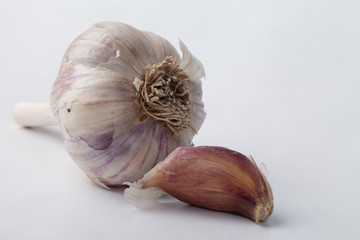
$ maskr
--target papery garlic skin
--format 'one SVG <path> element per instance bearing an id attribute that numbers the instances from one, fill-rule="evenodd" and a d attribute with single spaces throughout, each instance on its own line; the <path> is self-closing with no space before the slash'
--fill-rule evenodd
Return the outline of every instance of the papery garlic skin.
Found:
<path id="1" fill-rule="evenodd" d="M 178 146 L 190 146 L 194 135 L 200 128 L 205 117 L 204 107 L 202 100 L 201 78 L 205 75 L 203 66 L 188 50 L 184 44 L 180 42 L 183 57 L 181 58 L 173 46 L 165 39 L 155 34 L 138 30 L 126 24 L 115 22 L 105 22 L 96 24 L 73 41 L 66 52 L 57 78 L 52 88 L 51 101 L 52 112 L 63 130 L 63 135 L 66 149 L 77 164 L 92 180 L 103 187 L 120 185 L 125 181 L 135 181 L 140 178 L 158 162 L 162 160 Z M 190 80 L 187 85 L 189 89 L 193 108 L 191 116 L 191 126 L 175 135 L 151 117 L 141 122 L 138 117 L 141 111 L 136 102 L 136 94 L 137 90 L 133 83 L 136 78 L 141 78 L 145 73 L 146 66 L 160 63 L 168 56 L 175 58 L 180 67 L 186 72 Z"/>
<path id="2" fill-rule="evenodd" d="M 144 176 L 142 179 L 135 183 L 124 183 L 130 186 L 125 192 L 125 197 L 135 205 L 142 207 L 141 199 L 145 199 L 145 202 L 151 202 L 147 193 L 143 193 L 143 190 L 154 191 L 158 188 L 178 199 L 189 204 L 214 210 L 230 212 L 244 216 L 258 222 L 264 221 L 273 212 L 273 197 L 270 185 L 253 160 L 237 152 L 221 147 L 202 146 L 193 148 L 183 147 L 177 149 Z M 153 196 L 161 196 L 160 193 Z"/>

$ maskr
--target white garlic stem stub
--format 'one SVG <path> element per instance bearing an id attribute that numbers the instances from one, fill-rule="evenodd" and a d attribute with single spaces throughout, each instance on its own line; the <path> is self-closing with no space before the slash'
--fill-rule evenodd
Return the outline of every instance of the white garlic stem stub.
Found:
<path id="1" fill-rule="evenodd" d="M 15 122 L 20 125 L 26 127 L 47 126 L 56 125 L 57 122 L 53 115 L 51 111 L 50 104 L 49 102 L 38 102 L 32 103 L 29 102 L 25 103 L 18 103 L 14 105 L 12 113 Z"/>
<path id="2" fill-rule="evenodd" d="M 125 198 L 137 207 L 141 209 L 148 208 L 156 205 L 156 200 L 166 193 L 184 202 L 197 206 L 214 210 L 221 211 L 230 212 L 244 216 L 257 222 L 262 222 L 270 216 L 273 210 L 273 197 L 271 188 L 269 183 L 264 175 L 257 166 L 254 160 L 250 156 L 249 158 L 240 153 L 226 148 L 209 146 L 202 146 L 198 147 L 180 147 L 173 152 L 163 161 L 158 164 L 151 170 L 140 180 L 134 183 L 123 183 L 131 187 L 124 192 Z"/>
<path id="3" fill-rule="evenodd" d="M 57 78 L 52 88 L 50 102 L 52 115 L 62 130 L 65 146 L 69 154 L 90 179 L 102 187 L 118 186 L 123 183 L 137 180 L 179 146 L 191 146 L 193 137 L 200 128 L 205 118 L 204 105 L 202 101 L 202 79 L 205 75 L 203 66 L 190 52 L 180 40 L 181 58 L 175 48 L 165 39 L 153 33 L 139 30 L 126 24 L 115 22 L 102 22 L 95 25 L 76 38 L 70 45 L 65 53 Z M 31 105 L 26 111 L 22 108 L 15 107 L 13 113 L 16 122 L 24 126 L 36 126 L 51 123 L 51 112 L 47 112 L 47 121 L 42 121 L 40 116 L 30 121 L 26 120 L 35 105 Z"/>

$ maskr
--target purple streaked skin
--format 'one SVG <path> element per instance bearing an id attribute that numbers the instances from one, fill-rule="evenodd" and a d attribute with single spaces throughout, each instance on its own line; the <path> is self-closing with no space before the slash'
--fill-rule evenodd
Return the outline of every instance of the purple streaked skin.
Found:
<path id="1" fill-rule="evenodd" d="M 178 148 L 149 172 L 138 182 L 141 188 L 145 188 L 154 187 L 159 188 L 178 199 L 189 204 L 214 210 L 230 212 L 245 216 L 257 222 L 263 221 L 272 213 L 273 207 L 273 200 L 271 188 L 266 179 L 253 161 L 240 153 L 221 147 L 216 147 L 203 146 L 191 148 Z"/>
<path id="2" fill-rule="evenodd" d="M 106 125 L 105 127 L 96 129 L 97 134 L 84 134 L 74 138 L 71 138 L 70 142 L 78 144 L 81 141 L 86 143 L 91 151 L 87 151 L 81 158 L 76 161 L 80 168 L 84 169 L 82 161 L 87 163 L 92 162 L 96 162 L 92 168 L 84 170 L 86 172 L 91 171 L 100 181 L 109 186 L 119 185 L 123 182 L 133 178 L 131 173 L 126 173 L 126 170 L 133 162 L 128 160 L 116 173 L 106 177 L 102 177 L 106 173 L 107 169 L 111 168 L 114 161 L 126 161 L 125 159 L 129 159 L 130 147 L 138 146 L 135 151 L 144 151 L 143 146 L 144 141 L 140 141 L 139 138 L 143 132 L 153 128 L 156 126 L 156 135 L 154 131 L 153 141 L 156 141 L 161 143 L 158 149 L 158 154 L 152 163 L 149 169 L 150 169 L 158 162 L 162 160 L 172 151 L 178 146 L 183 144 L 172 144 L 168 147 L 168 142 L 170 141 L 174 142 L 174 138 L 177 141 L 175 136 L 169 137 L 169 132 L 157 123 L 150 119 L 147 122 L 135 127 L 128 134 L 114 138 L 114 134 L 116 126 L 112 125 Z M 65 127 L 65 131 L 70 134 L 78 129 L 73 130 Z M 147 160 L 145 156 L 141 161 L 141 167 L 146 159 Z M 134 153 L 130 158 L 136 159 L 136 154 Z M 86 106 L 93 105 L 93 103 L 87 103 L 83 105 Z M 135 140 L 129 140 L 130 135 Z M 129 146 L 129 144 L 134 144 L 134 146 Z M 74 154 L 70 151 L 69 151 L 70 155 Z M 118 176 L 123 174 L 123 178 Z M 72 158 L 76 159 L 76 155 Z"/>
<path id="3" fill-rule="evenodd" d="M 123 136 L 120 138 L 115 138 L 107 149 L 92 151 L 87 151 L 83 157 L 76 162 L 80 168 L 85 168 L 83 166 L 91 163 L 91 167 L 84 172 L 90 172 L 96 175 L 100 181 L 109 186 L 120 186 L 122 182 L 127 181 L 127 179 L 134 179 L 134 174 L 139 174 L 126 171 L 135 161 L 135 164 L 139 165 L 139 170 L 145 164 L 151 164 L 149 168 L 150 169 L 165 158 L 169 152 L 173 151 L 177 147 L 177 143 L 169 144 L 171 140 L 170 140 L 166 131 L 160 124 L 151 119 L 146 122 L 136 127 L 130 132 L 128 136 Z M 150 149 L 153 149 L 154 143 L 159 143 L 157 147 L 157 154 L 152 159 L 147 154 Z M 79 139 L 75 141 L 72 139 L 69 141 L 65 141 L 65 144 L 72 144 L 79 145 L 79 141 L 86 143 L 90 139 Z M 117 168 L 114 174 L 102 178 L 107 172 L 109 168 L 113 169 Z M 139 160 L 138 154 L 145 151 L 147 153 Z M 101 141 L 102 136 L 98 136 L 98 140 L 92 139 L 95 137 L 90 137 L 91 141 Z M 123 163 L 121 167 L 116 167 L 119 160 Z M 149 136 L 152 140 L 149 144 L 145 143 Z M 147 132 L 146 136 L 141 136 L 145 131 Z M 147 170 L 143 170 L 143 174 L 145 174 Z M 73 154 L 69 152 L 71 156 Z"/>
<path id="4" fill-rule="evenodd" d="M 133 129 L 128 136 L 123 136 L 126 138 L 121 138 L 113 139 L 113 140 L 110 147 L 108 148 L 98 152 L 92 152 L 88 159 L 98 158 L 102 158 L 102 160 L 105 156 L 108 160 L 101 165 L 96 168 L 97 169 L 101 168 L 111 163 L 113 160 L 122 155 L 126 155 L 129 150 L 132 146 L 137 146 L 136 151 L 136 152 L 139 151 L 144 143 L 144 138 L 142 142 L 138 141 L 135 143 L 128 138 L 136 138 L 140 140 L 139 136 L 142 132 L 146 130 L 148 126 L 146 125 L 141 125 L 137 127 Z M 100 138 L 98 141 L 101 141 L 101 135 Z M 133 159 L 134 156 L 129 157 Z M 123 167 L 122 171 L 125 170 Z"/>

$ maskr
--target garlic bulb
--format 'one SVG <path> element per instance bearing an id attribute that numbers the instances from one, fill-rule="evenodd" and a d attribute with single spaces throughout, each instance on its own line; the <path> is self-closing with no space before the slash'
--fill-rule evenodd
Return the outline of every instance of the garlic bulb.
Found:
<path id="1" fill-rule="evenodd" d="M 201 146 L 199 147 L 180 147 L 173 152 L 163 161 L 158 164 L 151 170 L 140 180 L 134 183 L 123 183 L 130 186 L 124 193 L 125 197 L 138 208 L 142 209 L 150 208 L 157 204 L 156 200 L 164 194 L 167 193 L 184 202 L 197 206 L 214 210 L 236 213 L 258 222 L 263 221 L 269 217 L 273 210 L 273 197 L 271 187 L 267 180 L 251 157 L 248 158 L 240 153 L 226 148 L 209 146 Z"/>
<path id="2" fill-rule="evenodd" d="M 183 55 L 181 59 L 174 47 L 165 39 L 153 33 L 142 31 L 128 25 L 116 22 L 102 22 L 95 25 L 76 38 L 69 46 L 64 56 L 58 75 L 51 92 L 51 110 L 62 129 L 65 146 L 70 155 L 87 176 L 102 187 L 121 185 L 124 181 L 137 181 L 149 170 L 179 146 L 191 146 L 193 137 L 200 128 L 205 117 L 204 106 L 202 102 L 202 84 L 200 80 L 205 75 L 203 66 L 190 52 L 180 40 L 180 47 Z"/>

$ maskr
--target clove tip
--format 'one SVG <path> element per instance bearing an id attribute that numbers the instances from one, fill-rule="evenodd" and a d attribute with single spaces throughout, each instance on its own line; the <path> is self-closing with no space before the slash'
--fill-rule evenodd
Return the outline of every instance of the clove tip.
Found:
<path id="1" fill-rule="evenodd" d="M 255 210 L 255 215 L 254 220 L 257 224 L 258 223 L 265 221 L 272 213 L 273 209 L 273 203 L 271 202 L 270 204 L 266 205 L 267 206 L 261 205 L 257 206 Z"/>

